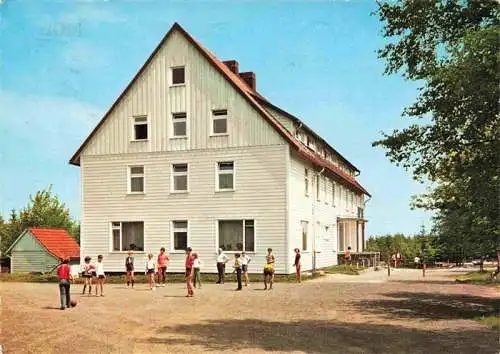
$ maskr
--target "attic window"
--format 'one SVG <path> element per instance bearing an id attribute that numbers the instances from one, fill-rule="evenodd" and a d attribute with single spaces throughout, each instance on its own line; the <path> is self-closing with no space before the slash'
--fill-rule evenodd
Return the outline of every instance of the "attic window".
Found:
<path id="1" fill-rule="evenodd" d="M 219 110 L 213 110 L 212 129 L 212 134 L 215 135 L 220 135 L 227 134 L 227 110 L 225 109 L 221 109 Z"/>
<path id="2" fill-rule="evenodd" d="M 147 117 L 145 116 L 141 116 L 137 117 L 134 117 L 133 128 L 134 132 L 134 140 L 138 141 L 143 140 L 147 140 L 148 138 L 148 126 Z"/>
<path id="3" fill-rule="evenodd" d="M 173 132 L 173 136 L 176 137 L 186 137 L 187 135 L 187 117 L 186 113 L 173 113 L 172 118 Z"/>
<path id="4" fill-rule="evenodd" d="M 172 85 L 181 85 L 185 84 L 185 67 L 176 67 L 172 68 Z"/>

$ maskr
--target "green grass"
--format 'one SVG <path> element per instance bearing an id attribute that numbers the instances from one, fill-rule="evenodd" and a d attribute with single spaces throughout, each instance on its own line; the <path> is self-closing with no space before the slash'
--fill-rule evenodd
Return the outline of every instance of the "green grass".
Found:
<path id="1" fill-rule="evenodd" d="M 357 266 L 349 265 L 334 265 L 336 266 L 331 266 L 326 268 L 322 268 L 323 271 L 328 274 L 338 274 L 353 275 L 357 275 L 361 274 L 359 273 L 365 269 L 361 267 L 359 268 L 355 267 Z"/>
<path id="2" fill-rule="evenodd" d="M 484 316 L 473 318 L 476 320 L 490 327 L 495 330 L 500 330 L 500 316 L 496 315 L 490 315 L 488 316 Z"/>
<path id="3" fill-rule="evenodd" d="M 457 276 L 453 275 L 456 281 L 456 282 L 463 283 L 481 285 L 500 285 L 500 277 L 497 277 L 497 279 L 491 279 L 491 271 L 484 271 L 482 272 L 476 271 L 471 272 Z"/>
<path id="4" fill-rule="evenodd" d="M 4 274 L 0 275 L 0 282 L 23 282 L 46 283 L 57 283 L 58 279 L 56 275 L 53 274 L 49 275 L 26 273 L 14 273 L 10 274 Z M 106 283 L 113 284 L 117 284 L 126 283 L 126 275 L 107 275 Z M 275 274 L 275 282 L 280 283 L 291 283 L 295 282 L 295 274 L 285 275 Z M 184 274 L 176 273 L 167 273 L 167 282 L 172 283 L 180 283 L 184 282 Z M 201 274 L 201 279 L 202 283 L 215 283 L 217 279 L 217 274 Z M 145 275 L 140 273 L 135 273 L 135 283 L 148 283 L 147 279 Z M 250 281 L 263 281 L 263 274 L 249 274 Z M 225 278 L 226 282 L 236 282 L 236 275 L 231 273 L 227 273 Z M 78 278 L 74 280 L 75 285 L 83 283 L 83 278 Z M 302 280 L 308 280 L 310 277 L 303 275 Z"/>

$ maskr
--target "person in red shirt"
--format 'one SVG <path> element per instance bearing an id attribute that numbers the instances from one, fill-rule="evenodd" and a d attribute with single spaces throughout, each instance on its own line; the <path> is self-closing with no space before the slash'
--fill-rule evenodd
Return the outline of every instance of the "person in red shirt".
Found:
<path id="1" fill-rule="evenodd" d="M 165 285 L 166 279 L 166 275 L 167 267 L 169 262 L 169 258 L 167 254 L 165 253 L 165 249 L 163 246 L 160 250 L 160 254 L 159 254 L 157 259 L 158 273 L 158 286 L 160 286 L 164 287 Z"/>
<path id="2" fill-rule="evenodd" d="M 185 276 L 188 292 L 187 296 L 185 297 L 190 297 L 194 296 L 194 291 L 192 282 L 193 276 L 193 268 L 194 258 L 192 255 L 192 250 L 189 246 L 186 250 L 186 251 L 185 270 L 186 268 Z"/>
<path id="3" fill-rule="evenodd" d="M 65 310 L 65 309 L 70 307 L 70 283 L 73 279 L 71 273 L 71 269 L 69 264 L 69 260 L 70 259 L 66 258 L 62 260 L 62 264 L 57 268 L 57 273 L 59 280 L 60 299 L 61 305 L 61 310 Z"/>

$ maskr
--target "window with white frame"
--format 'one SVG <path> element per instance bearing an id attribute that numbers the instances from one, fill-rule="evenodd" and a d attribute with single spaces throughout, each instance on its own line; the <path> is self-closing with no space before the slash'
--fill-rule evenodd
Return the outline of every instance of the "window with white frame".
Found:
<path id="1" fill-rule="evenodd" d="M 323 199 L 325 203 L 328 203 L 328 196 L 327 192 L 328 188 L 327 178 L 324 176 L 322 177 L 323 191 Z"/>
<path id="2" fill-rule="evenodd" d="M 309 171 L 306 167 L 304 173 L 304 177 L 305 195 L 308 196 L 309 196 Z"/>
<path id="3" fill-rule="evenodd" d="M 181 67 L 183 66 L 179 67 L 175 67 L 171 68 L 172 80 L 172 85 L 181 85 L 185 84 L 185 67 Z"/>
<path id="4" fill-rule="evenodd" d="M 187 249 L 188 245 L 188 220 L 183 220 L 181 221 L 172 221 L 172 232 L 173 246 L 173 250 L 177 251 L 181 250 L 183 251 Z"/>
<path id="5" fill-rule="evenodd" d="M 148 138 L 148 125 L 147 116 L 135 116 L 137 117 L 133 117 L 133 139 L 134 141 L 138 141 L 147 140 Z"/>
<path id="6" fill-rule="evenodd" d="M 172 125 L 173 137 L 186 137 L 187 135 L 187 115 L 184 111 L 179 113 L 173 113 L 172 116 Z"/>
<path id="7" fill-rule="evenodd" d="M 308 231 L 309 225 L 308 221 L 301 221 L 301 225 L 302 241 L 302 251 L 307 251 L 308 249 Z"/>
<path id="8" fill-rule="evenodd" d="M 332 199 L 332 204 L 334 207 L 336 203 L 335 199 L 336 195 L 335 196 L 336 192 L 336 185 L 334 181 L 332 179 L 331 184 L 332 190 L 331 201 Z"/>
<path id="9" fill-rule="evenodd" d="M 144 222 L 140 221 L 134 222 L 111 222 L 112 230 L 112 251 L 118 252 L 130 250 L 137 251 L 144 251 Z"/>
<path id="10" fill-rule="evenodd" d="M 128 189 L 128 193 L 144 193 L 144 166 L 129 166 L 128 169 L 129 178 Z"/>
<path id="11" fill-rule="evenodd" d="M 234 179 L 235 175 L 234 166 L 234 161 L 228 161 L 224 162 L 217 162 L 217 191 L 230 191 L 235 189 L 235 184 Z"/>
<path id="12" fill-rule="evenodd" d="M 226 251 L 236 251 L 255 252 L 255 227 L 254 220 L 245 219 L 247 220 L 218 220 L 218 239 L 219 247 Z"/>
<path id="13" fill-rule="evenodd" d="M 320 179 L 319 174 L 316 174 L 315 182 L 316 184 L 316 197 L 317 201 L 320 201 Z"/>
<path id="14" fill-rule="evenodd" d="M 172 192 L 188 192 L 188 163 L 181 163 L 179 164 L 172 164 Z"/>
<path id="15" fill-rule="evenodd" d="M 213 110 L 212 113 L 212 134 L 215 135 L 220 135 L 227 134 L 228 130 L 227 111 L 226 109 L 222 109 L 218 110 Z"/>

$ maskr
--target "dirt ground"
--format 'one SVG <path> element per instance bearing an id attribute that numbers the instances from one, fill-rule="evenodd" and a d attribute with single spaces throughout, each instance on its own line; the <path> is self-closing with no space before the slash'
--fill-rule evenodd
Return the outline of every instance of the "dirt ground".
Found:
<path id="1" fill-rule="evenodd" d="M 416 271 L 395 271 L 388 282 L 383 272 L 373 272 L 358 276 L 332 276 L 301 284 L 277 284 L 272 291 L 262 291 L 262 283 L 255 283 L 237 293 L 233 283 L 223 285 L 207 284 L 191 298 L 184 298 L 185 290 L 182 284 L 172 284 L 153 292 L 141 284 L 132 289 L 116 284 L 105 286 L 105 298 L 80 296 L 82 285 L 72 287 L 72 295 L 79 302 L 77 307 L 64 311 L 58 309 L 58 289 L 56 284 L 0 283 L 2 307 L 1 320 L 2 324 L 1 341 L 3 353 L 192 353 L 214 352 L 261 353 L 265 352 L 306 353 L 498 353 L 499 333 L 471 319 L 500 308 L 500 299 L 494 288 L 454 283 L 441 272 L 430 272 L 424 281 Z"/>

